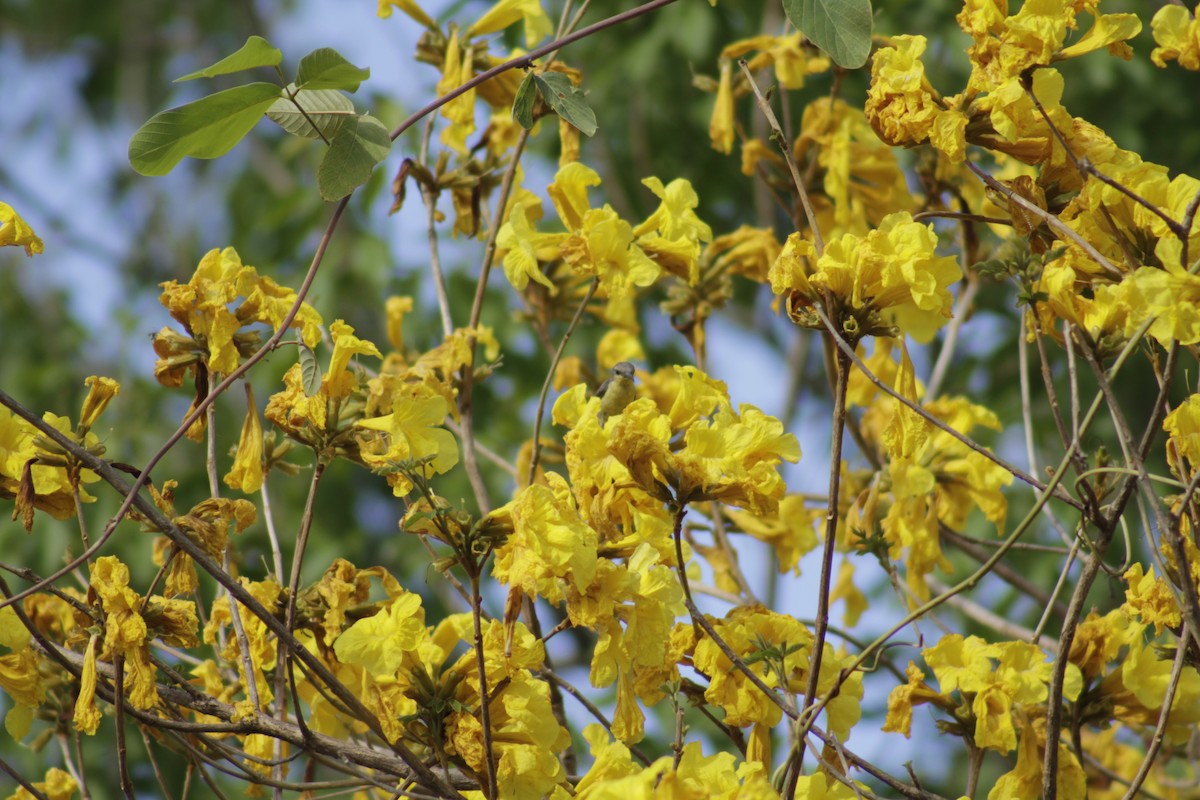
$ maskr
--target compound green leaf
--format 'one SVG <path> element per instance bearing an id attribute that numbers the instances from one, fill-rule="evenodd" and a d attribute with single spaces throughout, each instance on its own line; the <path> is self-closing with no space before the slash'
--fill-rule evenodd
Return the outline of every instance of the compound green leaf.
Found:
<path id="1" fill-rule="evenodd" d="M 369 78 L 370 73 L 369 69 L 356 67 L 332 48 L 320 48 L 303 57 L 299 64 L 296 85 L 303 89 L 316 90 L 325 89 L 344 90 L 352 93 L 357 90 L 361 82 Z"/>
<path id="2" fill-rule="evenodd" d="M 346 120 L 338 129 L 318 169 L 318 186 L 321 196 L 326 200 L 338 200 L 369 180 L 374 167 L 387 156 L 391 145 L 388 129 L 379 121 L 367 114 Z"/>
<path id="3" fill-rule="evenodd" d="M 339 90 L 315 90 L 301 89 L 297 91 L 294 86 L 289 86 L 284 96 L 275 101 L 267 110 L 267 116 L 291 134 L 311 138 L 332 139 L 344 121 L 356 115 L 352 101 Z"/>
<path id="4" fill-rule="evenodd" d="M 523 128 L 527 130 L 531 129 L 534 123 L 533 114 L 534 103 L 537 96 L 534 79 L 534 73 L 528 71 L 516 91 L 512 111 L 512 118 Z"/>
<path id="5" fill-rule="evenodd" d="M 251 69 L 262 66 L 276 66 L 282 62 L 282 53 L 263 38 L 258 36 L 250 36 L 239 50 L 208 67 L 176 79 L 176 83 L 204 77 L 212 77 Z"/>
<path id="6" fill-rule="evenodd" d="M 862 67 L 870 53 L 873 18 L 870 0 L 783 0 L 784 10 L 790 22 L 811 41 L 825 52 L 841 67 L 851 69 Z"/>
<path id="7" fill-rule="evenodd" d="M 557 114 L 590 138 L 598 128 L 594 112 L 586 103 L 583 92 L 576 88 L 568 76 L 559 72 L 546 72 L 532 76 L 546 104 Z"/>
<path id="8" fill-rule="evenodd" d="M 131 138 L 128 154 L 132 167 L 141 174 L 149 176 L 166 175 L 185 156 L 204 159 L 220 157 L 234 147 L 256 123 L 263 114 L 280 96 L 280 87 L 265 83 L 253 83 L 213 94 L 182 106 L 160 112 L 141 126 Z"/>

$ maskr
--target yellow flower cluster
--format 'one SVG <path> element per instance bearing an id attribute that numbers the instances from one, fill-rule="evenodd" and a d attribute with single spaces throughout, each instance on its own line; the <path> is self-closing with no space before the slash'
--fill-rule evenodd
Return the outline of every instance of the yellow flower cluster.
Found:
<path id="1" fill-rule="evenodd" d="M 571 278 L 598 281 L 597 295 L 609 299 L 608 320 L 636 329 L 631 306 L 634 293 L 653 284 L 665 270 L 693 286 L 699 279 L 698 267 L 702 244 L 713 240 L 711 228 L 694 214 L 700 200 L 689 182 L 679 178 L 665 185 L 655 176 L 642 181 L 660 200 L 659 207 L 637 227 L 620 218 L 610 205 L 592 209 L 587 197 L 588 189 L 602 183 L 598 173 L 581 163 L 573 162 L 561 167 L 547 189 L 566 233 L 539 233 L 534 225 L 543 215 L 540 199 L 528 192 L 518 193 L 509 206 L 506 219 L 497 236 L 498 254 L 511 285 L 523 291 L 531 279 L 554 294 L 559 289 L 541 265 L 562 262 Z"/>
<path id="2" fill-rule="evenodd" d="M 850 233 L 829 242 L 819 258 L 811 242 L 792 233 L 769 273 L 772 290 L 782 296 L 791 319 L 808 327 L 824 328 L 811 308 L 826 297 L 839 333 L 854 343 L 866 336 L 895 336 L 904 334 L 926 343 L 950 317 L 952 298 L 949 288 L 962 274 L 953 256 L 936 256 L 937 237 L 931 226 L 915 223 L 906 211 L 887 216 L 876 229 L 862 237 Z"/>
<path id="3" fill-rule="evenodd" d="M 844 530 L 881 531 L 888 545 L 888 556 L 894 561 L 905 561 L 909 589 L 919 598 L 929 597 L 924 577 L 935 569 L 953 570 L 941 549 L 941 526 L 962 532 L 972 511 L 977 509 L 1002 532 L 1008 504 L 1001 490 L 1012 482 L 1012 474 L 945 431 L 937 428 L 896 399 L 881 396 L 869 401 L 860 396 L 867 406 L 861 424 L 864 440 L 877 448 L 876 459 L 885 466 L 858 491 L 843 522 Z M 940 398 L 920 404 L 929 414 L 964 435 L 979 427 L 1000 429 L 1000 422 L 992 411 L 961 398 Z M 907 352 L 903 351 L 893 388 L 912 403 L 920 403 L 923 389 L 917 384 Z"/>

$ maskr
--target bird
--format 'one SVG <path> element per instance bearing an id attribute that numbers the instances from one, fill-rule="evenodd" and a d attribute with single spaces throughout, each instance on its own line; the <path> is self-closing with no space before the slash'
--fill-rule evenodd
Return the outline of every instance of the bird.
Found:
<path id="1" fill-rule="evenodd" d="M 608 418 L 620 414 L 636 397 L 636 392 L 634 380 L 634 365 L 626 360 L 613 365 L 609 375 L 596 391 L 596 396 L 601 397 L 601 407 L 599 417 L 600 424 L 604 425 Z"/>

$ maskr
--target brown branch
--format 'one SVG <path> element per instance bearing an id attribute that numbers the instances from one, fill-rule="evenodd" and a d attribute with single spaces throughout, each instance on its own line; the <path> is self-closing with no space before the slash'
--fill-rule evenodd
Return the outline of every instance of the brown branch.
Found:
<path id="1" fill-rule="evenodd" d="M 836 368 L 828 500 L 820 577 L 818 587 L 818 604 L 813 646 L 803 706 L 806 712 L 816 697 L 823 652 L 829 620 L 829 598 L 832 581 L 832 570 L 837 528 L 844 424 L 851 361 L 839 350 L 834 361 Z M 798 777 L 805 754 L 805 735 L 817 718 L 814 711 L 801 726 L 797 736 L 797 756 L 791 776 Z"/>

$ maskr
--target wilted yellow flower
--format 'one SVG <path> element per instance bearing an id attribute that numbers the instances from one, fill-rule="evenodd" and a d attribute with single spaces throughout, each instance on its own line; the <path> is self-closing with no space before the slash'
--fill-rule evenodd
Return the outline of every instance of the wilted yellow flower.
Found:
<path id="1" fill-rule="evenodd" d="M 714 149 L 727 155 L 732 152 L 735 135 L 734 102 L 732 88 L 732 75 L 733 63 L 729 60 L 723 60 L 720 65 L 720 75 L 718 89 L 709 129 L 710 140 Z"/>
<path id="2" fill-rule="evenodd" d="M 80 679 L 80 687 L 73 713 L 73 723 L 76 730 L 87 735 L 94 735 L 103 716 L 95 703 L 95 695 L 97 683 L 96 646 L 98 637 L 92 635 L 86 648 Z"/>
<path id="3" fill-rule="evenodd" d="M 97 559 L 91 566 L 91 587 L 100 601 L 104 614 L 104 637 L 101 657 L 108 662 L 119 655 L 125 658 L 125 690 L 131 707 L 145 710 L 158 703 L 158 695 L 155 680 L 156 671 L 150 660 L 149 644 L 152 639 L 160 639 L 175 646 L 195 646 L 198 642 L 196 635 L 198 623 L 192 601 L 152 598 L 146 603 L 129 585 L 129 569 L 115 557 L 107 556 Z"/>
<path id="4" fill-rule="evenodd" d="M 226 485 L 248 494 L 256 492 L 261 488 L 264 476 L 262 463 L 263 447 L 263 434 L 261 422 L 250 385 L 246 383 L 247 411 L 240 437 L 233 465 L 224 478 Z"/>
<path id="5" fill-rule="evenodd" d="M 1146 574 L 1141 563 L 1136 563 L 1122 575 L 1127 585 L 1125 593 L 1126 603 L 1121 607 L 1124 612 L 1148 625 L 1154 625 L 1156 635 L 1162 632 L 1163 628 L 1178 629 L 1181 623 L 1181 611 L 1170 589 L 1162 579 L 1156 577 L 1153 568 Z"/>

